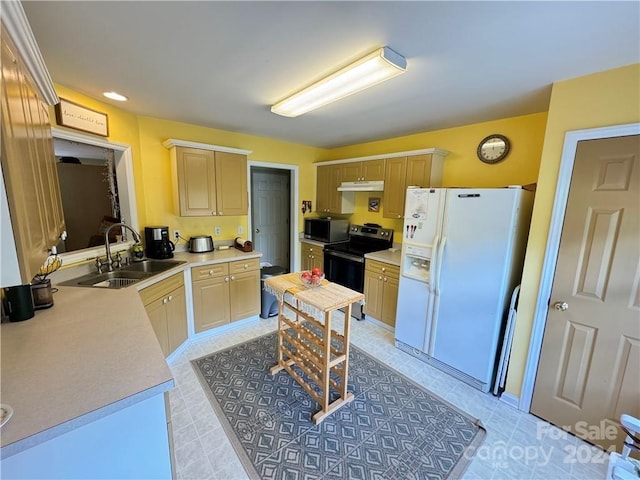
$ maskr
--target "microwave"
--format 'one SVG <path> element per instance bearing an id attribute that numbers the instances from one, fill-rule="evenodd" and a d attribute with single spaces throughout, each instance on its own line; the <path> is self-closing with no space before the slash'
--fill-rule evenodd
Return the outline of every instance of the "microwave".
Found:
<path id="1" fill-rule="evenodd" d="M 346 219 L 333 219 L 329 217 L 324 218 L 309 218 L 304 220 L 304 238 L 318 241 L 326 243 L 330 243 L 342 241 L 347 241 L 349 238 L 349 221 Z"/>

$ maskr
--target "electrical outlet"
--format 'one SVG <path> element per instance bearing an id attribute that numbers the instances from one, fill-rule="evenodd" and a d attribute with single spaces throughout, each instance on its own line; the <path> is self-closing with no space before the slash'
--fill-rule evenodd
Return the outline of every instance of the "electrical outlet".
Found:
<path id="1" fill-rule="evenodd" d="M 174 238 L 176 241 L 180 239 L 180 234 L 179 230 L 174 230 Z"/>
<path id="2" fill-rule="evenodd" d="M 216 226 L 214 230 L 214 235 L 216 236 L 220 236 L 221 234 L 221 228 L 220 226 Z"/>
<path id="3" fill-rule="evenodd" d="M 243 227 L 242 225 L 238 225 L 237 229 L 237 233 L 239 234 L 243 234 Z"/>

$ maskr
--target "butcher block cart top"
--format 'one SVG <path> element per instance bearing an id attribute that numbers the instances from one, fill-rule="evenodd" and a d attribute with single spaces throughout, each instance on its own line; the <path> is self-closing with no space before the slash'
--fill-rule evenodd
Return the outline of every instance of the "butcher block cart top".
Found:
<path id="1" fill-rule="evenodd" d="M 324 280 L 319 286 L 309 287 L 302 283 L 299 273 L 292 273 L 265 279 L 265 288 L 277 298 L 279 303 L 278 326 L 278 363 L 269 370 L 275 374 L 284 368 L 322 408 L 311 418 L 316 425 L 330 414 L 354 398 L 352 393 L 347 391 L 348 378 L 349 336 L 352 303 L 364 300 L 363 294 L 334 283 Z M 344 307 L 344 322 L 336 322 L 336 328 L 332 328 L 332 315 L 334 311 Z"/>

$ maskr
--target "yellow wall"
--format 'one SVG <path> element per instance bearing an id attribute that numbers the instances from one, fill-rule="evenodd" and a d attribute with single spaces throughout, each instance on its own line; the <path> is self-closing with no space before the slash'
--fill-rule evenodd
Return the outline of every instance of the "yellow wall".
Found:
<path id="1" fill-rule="evenodd" d="M 305 199 L 312 192 L 310 199 L 315 198 L 315 170 L 313 162 L 318 160 L 324 154 L 324 150 L 265 138 L 219 130 L 177 122 L 146 117 L 139 117 L 140 144 L 143 155 L 144 187 L 147 198 L 146 215 L 149 224 L 168 225 L 171 230 L 180 229 L 183 237 L 187 238 L 192 235 L 214 235 L 214 226 L 220 226 L 222 230 L 221 237 L 214 237 L 214 241 L 220 239 L 230 240 L 238 236 L 237 227 L 242 226 L 244 233 L 247 237 L 247 216 L 199 217 L 178 217 L 174 200 L 173 181 L 171 176 L 170 153 L 161 143 L 169 138 L 250 150 L 249 160 L 298 166 L 300 200 Z M 302 229 L 302 213 L 298 207 L 299 223 Z"/>
<path id="2" fill-rule="evenodd" d="M 168 225 L 171 231 L 179 229 L 183 237 L 187 238 L 192 235 L 213 235 L 215 226 L 221 226 L 222 234 L 213 240 L 231 240 L 237 236 L 237 226 L 242 226 L 246 235 L 247 217 L 178 217 L 173 201 L 173 189 L 169 159 L 171 154 L 162 144 L 167 138 L 171 138 L 243 149 L 253 151 L 248 160 L 253 161 L 297 165 L 299 170 L 299 185 L 300 199 L 315 199 L 315 168 L 312 164 L 326 154 L 326 150 L 249 135 L 219 130 L 172 121 L 137 116 L 106 103 L 100 102 L 60 85 L 55 84 L 59 96 L 87 107 L 107 114 L 109 123 L 109 141 L 131 145 L 132 149 L 137 204 L 140 228 L 151 225 Z M 304 223 L 301 211 L 297 207 L 300 229 Z M 50 112 L 52 123 L 56 124 L 53 106 Z"/>
<path id="3" fill-rule="evenodd" d="M 569 131 L 630 123 L 640 122 L 640 63 L 630 66 L 556 83 L 553 87 L 542 154 L 535 202 L 522 281 L 517 320 L 506 388 L 509 393 L 519 397 L 521 388 L 529 345 L 535 307 L 546 245 L 565 133 Z"/>
<path id="4" fill-rule="evenodd" d="M 143 178 L 137 116 L 105 103 L 100 102 L 60 85 L 55 84 L 55 88 L 59 97 L 69 100 L 91 109 L 101 112 L 106 113 L 108 117 L 109 135 L 108 140 L 129 145 L 132 149 L 134 180 L 136 191 L 136 198 L 140 225 L 146 225 L 145 210 L 145 193 L 142 180 Z M 52 124 L 57 126 L 54 107 L 50 107 L 50 117 Z"/>
<path id="5" fill-rule="evenodd" d="M 547 114 L 544 112 L 535 114 L 423 133 L 334 149 L 329 152 L 325 160 L 333 160 L 436 147 L 450 152 L 445 159 L 443 186 L 472 187 L 499 187 L 516 184 L 527 184 L 536 182 L 543 143 Z M 381 192 L 357 192 L 356 197 L 356 209 L 350 220 L 353 223 L 373 222 L 396 231 L 394 237 L 398 243 L 402 238 L 402 221 L 383 218 L 384 202 L 379 213 L 368 212 L 368 197 L 382 197 Z M 501 133 L 510 139 L 512 147 L 510 154 L 504 161 L 493 165 L 485 164 L 478 159 L 476 153 L 479 142 L 491 133 Z"/>

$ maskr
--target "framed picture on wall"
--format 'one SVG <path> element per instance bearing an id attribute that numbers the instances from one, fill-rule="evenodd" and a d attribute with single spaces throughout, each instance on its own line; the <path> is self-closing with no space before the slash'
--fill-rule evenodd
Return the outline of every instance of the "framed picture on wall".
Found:
<path id="1" fill-rule="evenodd" d="M 368 211 L 373 212 L 379 212 L 380 206 L 380 197 L 369 197 L 368 202 Z"/>
<path id="2" fill-rule="evenodd" d="M 107 137 L 108 135 L 108 117 L 106 113 L 96 111 L 62 98 L 60 98 L 60 102 L 55 106 L 56 120 L 58 125 L 71 128 L 85 132 Z"/>

